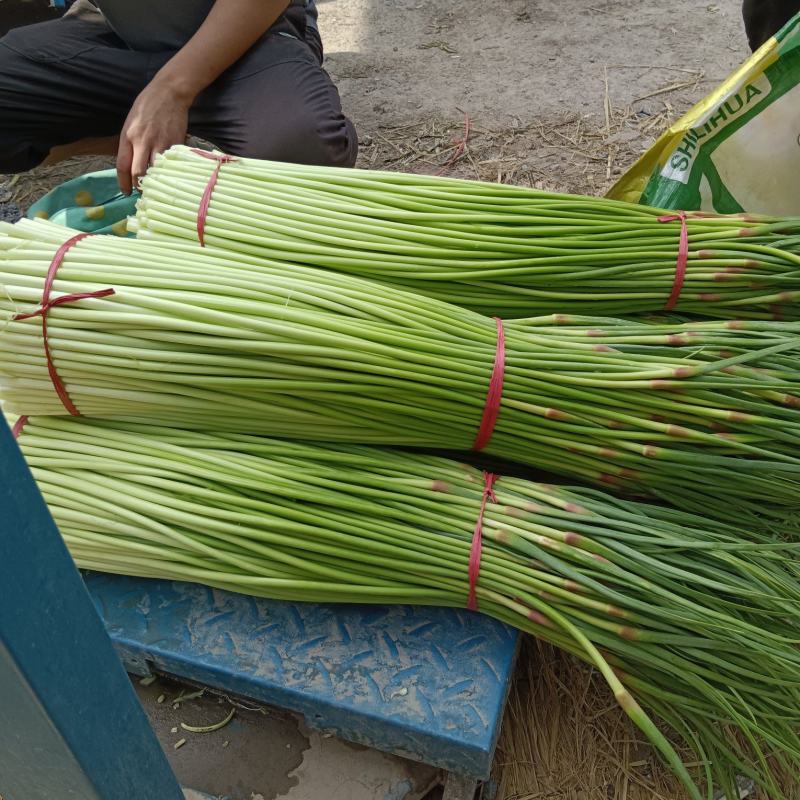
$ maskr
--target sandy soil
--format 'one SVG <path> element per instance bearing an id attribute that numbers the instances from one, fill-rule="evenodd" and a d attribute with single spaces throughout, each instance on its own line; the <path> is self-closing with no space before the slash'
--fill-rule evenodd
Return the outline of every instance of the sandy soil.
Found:
<path id="1" fill-rule="evenodd" d="M 446 164 L 463 132 L 464 113 L 469 115 L 472 129 L 468 149 L 451 174 L 523 183 L 596 194 L 607 188 L 675 117 L 695 103 L 749 54 L 737 0 L 710 2 L 679 0 L 668 5 L 650 0 L 494 0 L 453 3 L 440 0 L 320 0 L 320 24 L 327 51 L 327 67 L 339 85 L 345 107 L 358 126 L 362 140 L 361 165 L 432 172 Z"/>

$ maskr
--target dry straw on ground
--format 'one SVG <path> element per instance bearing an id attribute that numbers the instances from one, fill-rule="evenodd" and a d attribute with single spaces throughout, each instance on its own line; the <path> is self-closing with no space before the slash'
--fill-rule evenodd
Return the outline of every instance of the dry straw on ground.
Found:
<path id="1" fill-rule="evenodd" d="M 684 800 L 684 795 L 671 775 L 661 766 L 653 752 L 617 705 L 601 676 L 572 657 L 526 636 L 508 705 L 495 761 L 495 778 L 499 783 L 498 800 Z"/>
<path id="2" fill-rule="evenodd" d="M 498 788 L 493 800 L 687 800 L 687 794 L 619 707 L 599 673 L 571 656 L 526 635 L 523 642 L 496 753 L 493 776 Z M 751 781 L 742 778 L 739 800 L 770 800 L 764 794 L 754 789 Z M 797 776 L 783 775 L 782 785 L 788 797 L 800 798 Z M 693 763 L 687 752 L 686 763 L 700 777 L 700 764 Z M 714 800 L 733 800 L 720 795 L 715 793 Z"/>

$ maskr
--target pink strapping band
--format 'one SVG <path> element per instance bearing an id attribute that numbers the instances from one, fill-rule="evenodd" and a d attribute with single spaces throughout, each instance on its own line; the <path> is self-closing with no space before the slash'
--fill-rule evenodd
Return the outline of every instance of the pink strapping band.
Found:
<path id="1" fill-rule="evenodd" d="M 42 300 L 38 309 L 33 312 L 15 314 L 12 320 L 23 320 L 41 316 L 43 343 L 48 372 L 56 392 L 67 411 L 74 416 L 80 416 L 80 413 L 71 400 L 64 385 L 56 371 L 49 344 L 47 316 L 50 309 L 57 306 L 86 299 L 107 297 L 115 294 L 115 290 L 111 288 L 100 290 L 93 292 L 66 294 L 51 300 L 50 295 L 56 274 L 66 254 L 73 245 L 92 234 L 86 233 L 81 233 L 74 236 L 62 244 L 55 253 L 49 267 L 44 286 Z"/>
<path id="2" fill-rule="evenodd" d="M 12 437 L 16 440 L 29 420 L 29 417 L 23 415 L 17 419 L 12 429 Z"/>
<path id="3" fill-rule="evenodd" d="M 459 160 L 465 152 L 468 144 L 471 130 L 471 122 L 468 114 L 464 111 L 464 134 L 462 139 L 458 141 L 454 151 L 451 156 L 447 161 L 434 175 L 441 176 Z"/>
<path id="4" fill-rule="evenodd" d="M 679 249 L 676 266 L 674 281 L 671 293 L 665 305 L 665 310 L 672 310 L 676 305 L 680 297 L 686 274 L 689 251 L 688 232 L 686 220 L 687 216 L 686 212 L 680 211 L 673 215 L 666 215 L 658 218 L 659 223 L 671 222 L 680 220 L 681 226 L 679 244 Z"/>
<path id="5" fill-rule="evenodd" d="M 198 210 L 197 217 L 197 226 L 196 226 L 198 238 L 201 247 L 205 247 L 205 228 L 208 211 L 211 198 L 218 179 L 219 173 L 222 165 L 228 163 L 239 160 L 236 157 L 224 154 L 216 153 L 195 148 L 192 148 L 192 152 L 203 157 L 217 162 L 203 193 Z"/>
<path id="6" fill-rule="evenodd" d="M 484 487 L 479 514 L 475 527 L 472 540 L 469 563 L 469 590 L 467 608 L 473 611 L 478 611 L 478 604 L 476 590 L 480 571 L 482 552 L 482 535 L 483 521 L 487 504 L 491 500 L 494 504 L 496 500 L 494 489 L 494 485 L 498 478 L 494 473 L 484 471 Z"/>
<path id="7" fill-rule="evenodd" d="M 505 370 L 505 336 L 503 322 L 500 318 L 495 318 L 497 330 L 497 342 L 495 360 L 480 425 L 472 448 L 478 452 L 489 444 L 493 434 L 501 404 Z"/>

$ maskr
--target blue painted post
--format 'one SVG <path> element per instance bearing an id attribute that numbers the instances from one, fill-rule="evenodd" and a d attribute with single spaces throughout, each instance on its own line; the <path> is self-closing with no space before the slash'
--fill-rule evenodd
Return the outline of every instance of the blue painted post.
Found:
<path id="1" fill-rule="evenodd" d="M 81 579 L 6 424 L 0 414 L 0 795 L 6 800 L 180 800 L 184 797 L 132 688 Z"/>

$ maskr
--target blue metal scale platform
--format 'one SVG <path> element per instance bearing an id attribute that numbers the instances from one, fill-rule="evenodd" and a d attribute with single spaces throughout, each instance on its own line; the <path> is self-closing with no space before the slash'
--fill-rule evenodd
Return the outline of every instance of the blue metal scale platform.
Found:
<path id="1" fill-rule="evenodd" d="M 514 629 L 477 613 L 435 608 L 303 604 L 263 600 L 191 584 L 88 573 L 84 580 L 127 671 L 143 676 L 155 670 L 304 714 L 309 726 L 337 734 L 343 738 L 479 779 L 488 777 L 517 650 L 518 634 Z"/>

